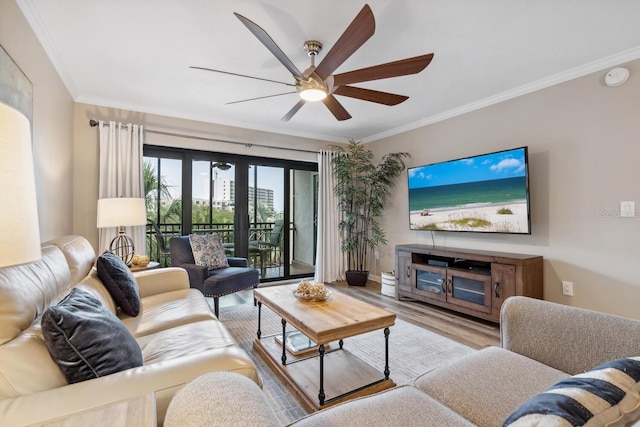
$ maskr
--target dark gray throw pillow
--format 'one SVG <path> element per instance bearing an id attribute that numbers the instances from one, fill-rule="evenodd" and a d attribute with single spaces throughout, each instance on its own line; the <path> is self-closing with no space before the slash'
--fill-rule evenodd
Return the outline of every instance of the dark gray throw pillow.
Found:
<path id="1" fill-rule="evenodd" d="M 129 267 L 123 262 L 121 258 L 112 252 L 108 251 L 99 256 L 97 260 L 97 273 L 100 278 L 117 305 L 121 308 L 123 312 L 131 316 L 137 316 L 140 311 L 140 297 L 137 283 Z"/>
<path id="2" fill-rule="evenodd" d="M 45 342 L 52 357 L 70 384 L 111 374 L 143 365 L 143 359 L 141 349 L 133 337 L 119 319 L 88 292 L 75 288 L 58 305 L 49 307 L 43 314 L 41 324 Z"/>

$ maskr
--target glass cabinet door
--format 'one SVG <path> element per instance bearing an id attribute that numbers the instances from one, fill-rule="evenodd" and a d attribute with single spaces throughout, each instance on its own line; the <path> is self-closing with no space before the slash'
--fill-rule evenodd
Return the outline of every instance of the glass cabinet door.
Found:
<path id="1" fill-rule="evenodd" d="M 441 267 L 417 264 L 413 264 L 413 269 L 415 272 L 415 281 L 413 284 L 412 292 L 429 298 L 444 301 L 446 301 L 447 295 L 446 279 L 447 275 L 447 269 Z"/>
<path id="2" fill-rule="evenodd" d="M 475 309 L 487 313 L 491 313 L 491 275 L 474 272 L 469 272 L 461 270 L 449 269 L 448 274 L 447 286 L 448 292 L 447 301 L 454 304 Z"/>

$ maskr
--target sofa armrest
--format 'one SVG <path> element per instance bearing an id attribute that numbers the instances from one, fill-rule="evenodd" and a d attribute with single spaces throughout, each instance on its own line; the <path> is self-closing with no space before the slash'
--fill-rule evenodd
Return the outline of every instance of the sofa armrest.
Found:
<path id="1" fill-rule="evenodd" d="M 211 426 L 235 426 L 239 425 L 269 427 L 280 427 L 282 424 L 270 406 L 263 391 L 253 382 L 244 376 L 229 372 L 213 372 L 201 376 L 183 387 L 172 400 L 167 410 L 164 427 L 180 427 L 185 425 L 185 420 L 188 420 L 190 425 Z M 237 402 L 240 410 L 229 410 L 229 402 Z"/>
<path id="2" fill-rule="evenodd" d="M 246 376 L 261 386 L 261 381 L 246 352 L 235 346 L 231 346 L 218 349 L 210 350 L 132 369 L 98 378 L 19 397 L 0 400 L 0 419 L 3 425 L 18 426 L 38 424 L 72 414 L 97 408 L 106 405 L 151 393 L 155 393 L 158 425 L 162 425 L 167 407 L 176 392 L 186 383 L 203 374 L 218 370 L 236 372 Z"/>
<path id="3" fill-rule="evenodd" d="M 172 267 L 167 268 L 148 270 L 133 273 L 139 288 L 140 296 L 143 297 L 189 288 L 189 278 L 186 271 L 181 268 Z"/>
<path id="4" fill-rule="evenodd" d="M 230 267 L 245 267 L 245 268 L 249 266 L 248 260 L 247 258 L 235 257 L 228 257 L 227 259 Z"/>
<path id="5" fill-rule="evenodd" d="M 517 296 L 508 298 L 503 305 L 501 311 L 501 344 L 503 348 L 515 352 L 572 375 L 585 371 L 608 360 L 640 355 L 640 321 L 580 308 L 573 307 L 531 298 Z"/>

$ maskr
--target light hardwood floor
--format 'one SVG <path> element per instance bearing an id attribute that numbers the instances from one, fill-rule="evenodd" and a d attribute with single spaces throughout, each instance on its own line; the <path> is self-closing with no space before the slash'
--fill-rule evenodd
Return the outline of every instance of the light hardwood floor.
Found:
<path id="1" fill-rule="evenodd" d="M 380 293 L 380 283 L 369 281 L 366 287 L 350 287 L 344 282 L 329 283 L 328 285 L 354 297 L 395 313 L 398 318 L 444 336 L 473 348 L 477 349 L 487 346 L 500 344 L 499 331 L 499 325 L 481 320 L 417 301 L 399 301 L 392 297 L 385 296 Z M 221 298 L 220 303 L 221 307 L 253 302 L 253 295 L 251 290 L 232 294 Z"/>

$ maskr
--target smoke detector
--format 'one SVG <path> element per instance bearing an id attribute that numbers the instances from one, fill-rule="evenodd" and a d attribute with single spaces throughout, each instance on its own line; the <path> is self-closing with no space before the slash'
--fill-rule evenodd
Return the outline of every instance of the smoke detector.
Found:
<path id="1" fill-rule="evenodd" d="M 629 75 L 629 70 L 625 68 L 615 68 L 611 70 L 606 74 L 605 79 L 605 84 L 608 86 L 613 87 L 621 85 L 628 79 Z"/>

